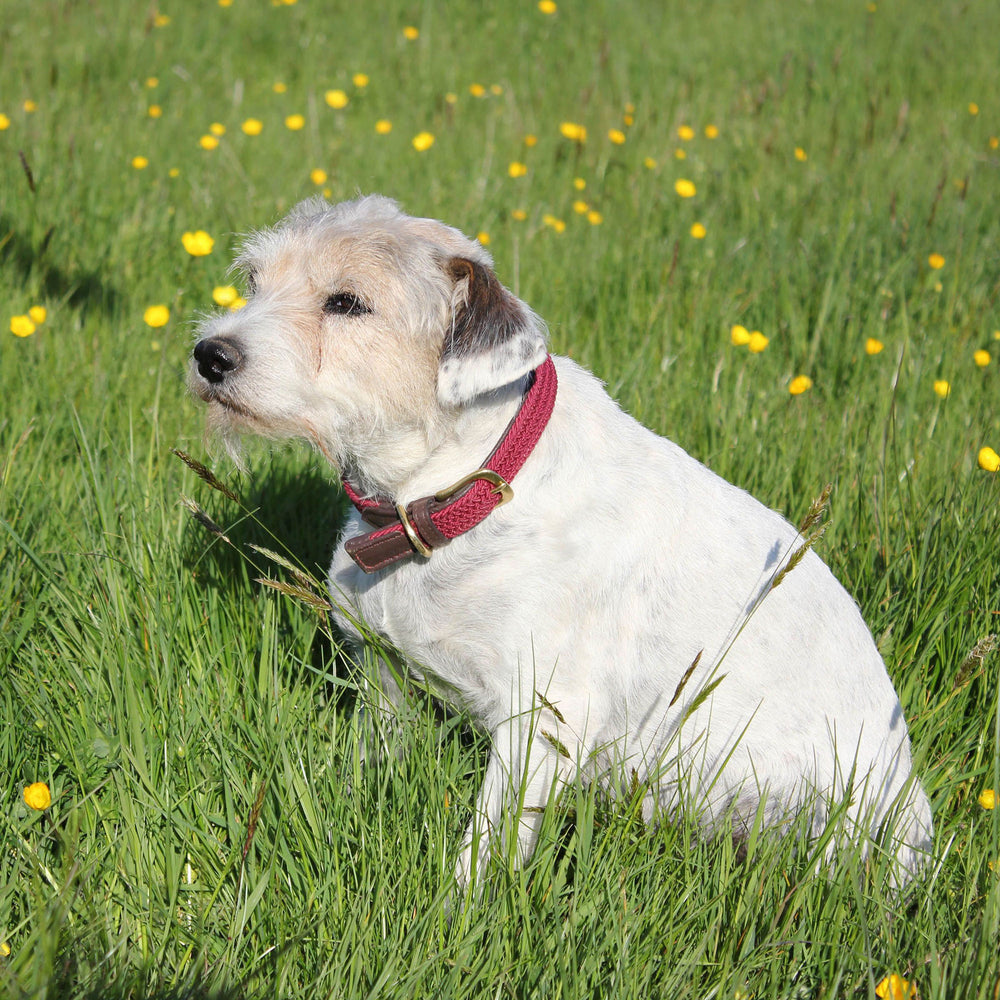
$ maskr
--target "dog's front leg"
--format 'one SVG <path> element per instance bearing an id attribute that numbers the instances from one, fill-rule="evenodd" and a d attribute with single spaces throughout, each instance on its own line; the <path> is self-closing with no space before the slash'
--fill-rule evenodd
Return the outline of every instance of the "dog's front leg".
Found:
<path id="1" fill-rule="evenodd" d="M 556 748 L 558 742 L 545 739 L 538 727 L 537 712 L 528 711 L 503 723 L 492 732 L 492 749 L 485 776 L 455 870 L 456 881 L 461 890 L 478 879 L 497 836 L 501 847 L 507 849 L 511 835 L 516 841 L 511 860 L 518 866 L 529 857 L 535 845 L 555 780 L 569 780 L 575 770 L 569 758 L 562 757 Z"/>

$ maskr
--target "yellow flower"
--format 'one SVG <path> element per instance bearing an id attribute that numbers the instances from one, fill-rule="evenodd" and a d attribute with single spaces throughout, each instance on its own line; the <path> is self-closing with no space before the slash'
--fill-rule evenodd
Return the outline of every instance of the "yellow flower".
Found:
<path id="1" fill-rule="evenodd" d="M 359 89 L 363 89 L 369 85 L 369 77 L 366 73 L 354 73 L 352 77 L 352 82 L 355 87 Z"/>
<path id="2" fill-rule="evenodd" d="M 243 308 L 247 303 L 247 299 L 241 296 L 237 296 L 228 307 L 232 311 L 236 311 Z"/>
<path id="3" fill-rule="evenodd" d="M 566 138 L 576 142 L 581 143 L 586 142 L 587 132 L 585 127 L 574 122 L 564 121 L 559 126 L 561 134 Z"/>
<path id="4" fill-rule="evenodd" d="M 223 124 L 216 122 L 210 125 L 209 130 L 211 134 L 220 137 L 225 134 L 226 128 Z"/>
<path id="5" fill-rule="evenodd" d="M 217 286 L 213 289 L 212 298 L 217 305 L 224 307 L 230 306 L 238 298 L 238 291 L 235 287 L 231 286 Z"/>
<path id="6" fill-rule="evenodd" d="M 693 197 L 696 193 L 696 188 L 693 182 L 687 179 L 680 178 L 676 181 L 674 187 L 677 194 L 684 198 L 688 198 Z"/>
<path id="7" fill-rule="evenodd" d="M 433 146 L 435 139 L 434 135 L 428 131 L 423 131 L 414 136 L 412 140 L 412 145 L 419 153 L 427 150 Z"/>
<path id="8" fill-rule="evenodd" d="M 990 136 L 988 143 L 990 149 L 995 150 L 1000 148 L 1000 137 L 996 136 Z"/>
<path id="9" fill-rule="evenodd" d="M 255 118 L 249 118 L 243 122 L 241 126 L 243 133 L 249 136 L 256 136 L 261 134 L 263 126 L 262 122 Z"/>
<path id="10" fill-rule="evenodd" d="M 158 86 L 159 82 L 158 78 L 154 76 L 149 76 L 145 82 L 145 86 L 150 89 L 156 88 Z"/>
<path id="11" fill-rule="evenodd" d="M 813 385 L 812 379 L 808 376 L 804 375 L 799 375 L 793 378 L 789 386 L 789 391 L 791 395 L 796 396 L 808 391 Z"/>
<path id="12" fill-rule="evenodd" d="M 706 226 L 699 222 L 695 222 L 690 229 L 690 234 L 693 239 L 703 239 L 707 234 Z"/>
<path id="13" fill-rule="evenodd" d="M 491 93 L 495 96 L 499 96 L 503 94 L 503 89 L 501 85 L 497 84 L 492 84 L 489 89 Z"/>
<path id="14" fill-rule="evenodd" d="M 215 135 L 207 134 L 200 137 L 199 144 L 204 150 L 213 150 L 217 148 L 219 144 L 219 140 Z"/>
<path id="15" fill-rule="evenodd" d="M 51 795 L 48 786 L 43 782 L 36 782 L 24 788 L 23 795 L 25 803 L 34 810 L 41 811 L 47 809 L 51 803 Z"/>
<path id="16" fill-rule="evenodd" d="M 973 359 L 977 367 L 985 367 L 989 365 L 991 360 L 991 357 L 988 351 L 984 349 L 979 349 L 974 352 Z"/>
<path id="17" fill-rule="evenodd" d="M 160 304 L 150 306 L 144 311 L 143 318 L 144 322 L 150 327 L 155 329 L 164 327 L 169 320 L 170 316 L 169 310 L 167 306 Z"/>
<path id="18" fill-rule="evenodd" d="M 537 145 L 538 139 L 536 135 L 528 133 L 524 138 L 524 145 L 529 148 L 532 148 Z"/>
<path id="19" fill-rule="evenodd" d="M 539 0 L 538 5 L 539 11 L 547 15 L 555 14 L 557 10 L 557 4 L 552 0 Z"/>
<path id="20" fill-rule="evenodd" d="M 996 805 L 996 794 L 994 789 L 985 789 L 979 796 L 977 800 L 980 806 L 986 810 L 993 810 Z"/>
<path id="21" fill-rule="evenodd" d="M 19 337 L 27 337 L 33 334 L 36 330 L 36 324 L 26 315 L 18 315 L 12 317 L 10 321 L 10 332 Z"/>
<path id="22" fill-rule="evenodd" d="M 287 86 L 284 82 L 280 81 L 276 81 L 272 87 L 273 92 L 277 94 L 284 94 L 287 90 Z"/>
<path id="23" fill-rule="evenodd" d="M 928 258 L 929 267 L 935 270 L 939 270 L 945 266 L 945 259 L 940 253 L 932 253 Z"/>
<path id="24" fill-rule="evenodd" d="M 179 176 L 180 172 L 179 168 L 173 167 L 168 172 L 168 176 L 171 178 L 175 178 Z"/>
<path id="25" fill-rule="evenodd" d="M 717 126 L 713 124 L 708 124 L 705 128 L 704 132 L 706 137 L 710 139 L 714 139 L 718 137 L 719 133 L 719 130 Z"/>
<path id="26" fill-rule="evenodd" d="M 645 167 L 650 170 L 656 169 L 657 165 L 657 161 L 652 157 L 646 156 L 643 162 Z"/>
<path id="27" fill-rule="evenodd" d="M 688 125 L 682 125 L 677 130 L 678 137 L 683 141 L 689 141 L 693 139 L 695 134 L 694 129 Z"/>
<path id="28" fill-rule="evenodd" d="M 630 114 L 626 113 L 623 117 L 623 122 L 626 126 L 631 127 L 634 123 L 634 116 Z"/>
<path id="29" fill-rule="evenodd" d="M 477 235 L 477 239 L 480 244 L 484 246 L 488 246 L 490 242 L 490 238 L 488 233 L 484 231 L 480 231 Z"/>
<path id="30" fill-rule="evenodd" d="M 867 338 L 865 345 L 865 353 L 871 356 L 876 355 L 881 352 L 884 348 L 883 342 L 875 338 Z"/>
<path id="31" fill-rule="evenodd" d="M 8 129 L 10 125 L 10 119 L 6 114 L 0 113 L 0 131 Z"/>
<path id="32" fill-rule="evenodd" d="M 483 97 L 485 95 L 486 91 L 485 87 L 481 84 L 473 82 L 468 88 L 470 95 L 479 98 Z"/>
<path id="33" fill-rule="evenodd" d="M 508 175 L 512 178 L 519 178 L 525 176 L 528 172 L 527 167 L 523 162 L 513 161 L 508 166 Z"/>
<path id="34" fill-rule="evenodd" d="M 28 99 L 23 102 L 23 110 L 27 113 L 32 113 L 36 112 L 38 106 L 36 102 L 32 100 Z"/>
<path id="35" fill-rule="evenodd" d="M 295 113 L 286 117 L 284 124 L 289 130 L 296 131 L 301 130 L 305 124 L 305 120 L 302 114 Z"/>
<path id="36" fill-rule="evenodd" d="M 608 133 L 608 138 L 613 144 L 620 145 L 624 144 L 626 140 L 626 137 L 624 132 L 618 129 L 611 129 Z"/>
<path id="37" fill-rule="evenodd" d="M 156 13 L 153 19 L 153 23 L 155 27 L 164 27 L 170 24 L 171 19 L 170 16 L 160 13 Z"/>
<path id="38" fill-rule="evenodd" d="M 349 99 L 346 93 L 340 89 L 332 89 L 325 92 L 324 99 L 328 106 L 335 109 L 341 109 L 347 106 Z"/>
<path id="39" fill-rule="evenodd" d="M 209 234 L 201 230 L 191 232 L 185 232 L 182 236 L 182 241 L 184 248 L 190 255 L 198 257 L 210 254 L 214 245 L 214 240 Z"/>
<path id="40" fill-rule="evenodd" d="M 543 215 L 543 223 L 553 229 L 558 233 L 562 233 L 565 229 L 565 222 L 554 215 L 547 213 Z"/>
<path id="41" fill-rule="evenodd" d="M 979 111 L 979 105 L 975 102 L 970 102 L 968 105 L 968 110 L 970 114 L 974 116 L 978 115 Z"/>
<path id="42" fill-rule="evenodd" d="M 751 336 L 749 331 L 742 325 L 737 324 L 732 326 L 730 334 L 731 342 L 734 346 L 744 346 L 748 344 Z"/>
<path id="43" fill-rule="evenodd" d="M 587 214 L 587 220 L 592 225 L 600 225 L 603 221 L 603 215 L 598 211 L 592 209 Z M 558 231 L 562 231 L 560 228 Z"/>
<path id="44" fill-rule="evenodd" d="M 6 941 L 0 941 L 0 957 L 8 958 L 11 953 L 11 949 L 9 943 Z"/>
<path id="45" fill-rule="evenodd" d="M 687 153 L 685 149 L 681 148 L 676 148 L 674 151 L 674 155 L 675 159 L 682 160 L 686 159 Z"/>
<path id="46" fill-rule="evenodd" d="M 156 103 L 149 106 L 147 113 L 150 118 L 159 119 L 162 115 L 162 107 Z"/>
<path id="47" fill-rule="evenodd" d="M 314 168 L 310 174 L 310 180 L 316 185 L 321 185 L 325 183 L 328 176 L 326 171 L 320 168 Z"/>
<path id="48" fill-rule="evenodd" d="M 45 321 L 47 317 L 47 309 L 43 306 L 37 305 L 29 308 L 28 313 L 29 318 L 38 326 L 42 325 Z"/>
<path id="49" fill-rule="evenodd" d="M 149 162 L 145 156 L 134 156 L 131 162 L 132 167 L 137 170 L 143 170 L 148 166 Z"/>
<path id="50" fill-rule="evenodd" d="M 455 105 L 458 101 L 458 95 L 453 92 L 447 92 L 445 95 L 445 102 L 450 105 Z"/>
<path id="51" fill-rule="evenodd" d="M 527 218 L 527 212 L 522 209 L 516 209 L 512 211 L 512 218 L 517 221 L 525 221 Z"/>
<path id="52" fill-rule="evenodd" d="M 1000 455 L 992 448 L 987 446 L 982 448 L 978 454 L 978 463 L 981 468 L 989 472 L 997 472 L 1000 468 Z"/>
<path id="53" fill-rule="evenodd" d="M 935 380 L 933 384 L 934 391 L 940 398 L 945 399 L 950 395 L 951 388 L 950 383 L 946 380 Z"/>
<path id="54" fill-rule="evenodd" d="M 910 982 L 895 973 L 884 978 L 876 987 L 875 991 L 880 1000 L 914 1000 L 917 996 L 915 983 Z"/>
<path id="55" fill-rule="evenodd" d="M 808 159 L 808 155 L 804 149 L 800 147 L 796 147 L 794 151 L 794 155 L 796 160 L 800 162 L 804 162 Z"/>
<path id="56" fill-rule="evenodd" d="M 575 212 L 582 215 L 587 213 L 589 210 L 589 206 L 587 202 L 579 199 L 574 201 L 572 206 Z"/>
<path id="57" fill-rule="evenodd" d="M 381 119 L 376 122 L 374 127 L 377 134 L 382 135 L 388 135 L 392 130 L 392 122 L 386 119 Z"/>
<path id="58" fill-rule="evenodd" d="M 751 331 L 747 345 L 749 350 L 753 353 L 760 353 L 765 350 L 769 343 L 769 339 L 759 331 Z"/>
<path id="59" fill-rule="evenodd" d="M 403 34 L 406 39 L 411 41 L 416 40 L 419 36 L 419 29 L 414 26 L 407 26 L 403 28 Z"/>
<path id="60" fill-rule="evenodd" d="M 585 179 L 580 177 L 576 177 L 573 181 L 573 187 L 578 191 L 582 191 L 586 189 L 587 183 Z"/>

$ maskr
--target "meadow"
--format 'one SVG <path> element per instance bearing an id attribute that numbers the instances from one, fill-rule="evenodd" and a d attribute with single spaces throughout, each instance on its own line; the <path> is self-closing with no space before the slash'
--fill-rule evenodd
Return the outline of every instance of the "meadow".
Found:
<path id="1" fill-rule="evenodd" d="M 462 3 L 458 0 L 383 3 L 7 0 L 0 17 L 0 996 L 65 998 L 446 997 L 955 998 L 1000 996 L 1000 652 L 1000 59 L 1000 4 L 951 0 L 761 0 Z M 647 830 L 631 806 L 573 787 L 548 812 L 538 852 L 523 871 L 496 857 L 481 904 L 449 912 L 450 871 L 487 757 L 483 739 L 414 696 L 394 737 L 401 751 L 379 766 L 359 766 L 353 679 L 306 575 L 322 579 L 344 504 L 335 473 L 304 446 L 250 446 L 246 475 L 214 450 L 183 381 L 199 315 L 239 305 L 240 285 L 227 270 L 240 233 L 270 223 L 306 196 L 379 191 L 487 241 L 500 278 L 549 322 L 552 347 L 594 369 L 626 410 L 796 522 L 829 482 L 828 529 L 817 547 L 862 607 L 901 697 L 936 822 L 934 861 L 904 895 L 887 890 L 881 866 L 851 857 L 824 873 L 802 838 L 754 835 L 741 859 L 725 836 L 705 844 L 683 819 Z M 208 466 L 230 495 L 215 489 L 174 451 Z"/>

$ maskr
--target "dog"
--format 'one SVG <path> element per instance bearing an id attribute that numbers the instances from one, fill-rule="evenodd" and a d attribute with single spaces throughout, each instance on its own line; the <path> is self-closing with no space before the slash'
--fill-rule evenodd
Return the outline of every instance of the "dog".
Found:
<path id="1" fill-rule="evenodd" d="M 905 714 L 859 608 L 801 534 L 786 520 L 623 412 L 595 377 L 567 358 L 549 356 L 545 323 L 498 281 L 485 248 L 442 222 L 408 216 L 390 199 L 373 195 L 331 206 L 318 198 L 302 203 L 277 225 L 247 237 L 236 262 L 248 281 L 246 307 L 203 320 L 190 364 L 189 387 L 208 404 L 208 423 L 234 448 L 241 434 L 305 438 L 339 471 L 353 505 L 328 575 L 340 628 L 360 642 L 359 620 L 398 650 L 407 674 L 424 682 L 490 734 L 491 756 L 454 872 L 461 887 L 477 875 L 492 845 L 507 842 L 516 861 L 530 857 L 549 796 L 576 778 L 601 782 L 612 794 L 640 787 L 646 819 L 691 810 L 707 836 L 723 824 L 738 838 L 762 821 L 785 829 L 806 809 L 814 836 L 836 815 L 861 851 L 887 850 L 894 879 L 905 884 L 931 850 L 932 820 L 928 797 L 913 773 Z M 396 680 L 385 668 L 379 706 L 390 710 L 401 695 Z"/>

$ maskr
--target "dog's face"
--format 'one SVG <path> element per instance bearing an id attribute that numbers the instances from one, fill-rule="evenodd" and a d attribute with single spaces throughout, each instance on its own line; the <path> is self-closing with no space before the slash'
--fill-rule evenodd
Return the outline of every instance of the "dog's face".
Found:
<path id="1" fill-rule="evenodd" d="M 189 370 L 189 387 L 210 406 L 210 424 L 227 436 L 244 431 L 274 437 L 305 437 L 339 466 L 381 434 L 431 425 L 439 415 L 511 382 L 540 364 L 546 354 L 544 326 L 526 306 L 499 284 L 493 273 L 490 257 L 480 245 L 439 222 L 408 217 L 388 198 L 369 197 L 331 207 L 318 198 L 300 205 L 276 227 L 248 237 L 236 262 L 246 278 L 248 305 L 236 312 L 215 316 L 202 323 Z"/>

